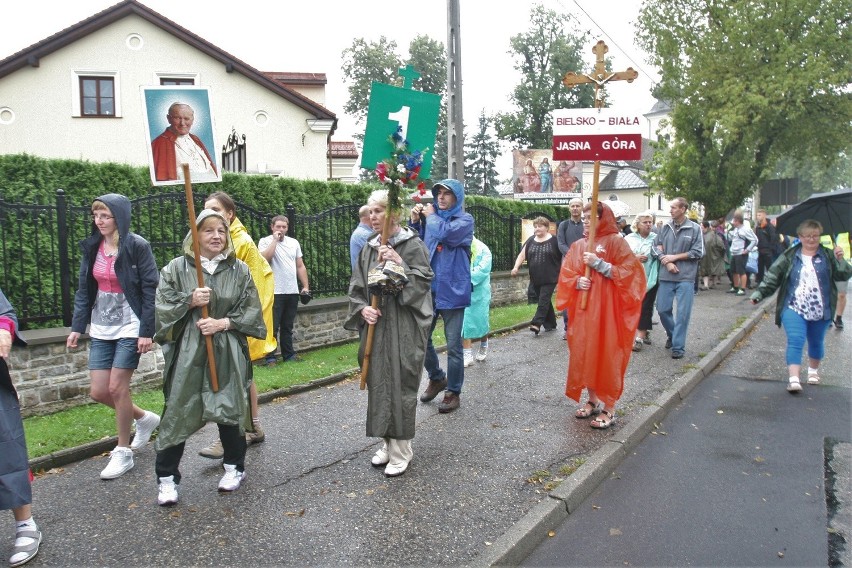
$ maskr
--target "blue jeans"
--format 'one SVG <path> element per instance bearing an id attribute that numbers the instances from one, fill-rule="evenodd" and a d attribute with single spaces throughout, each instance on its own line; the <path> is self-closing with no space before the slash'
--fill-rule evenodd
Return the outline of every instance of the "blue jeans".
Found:
<path id="1" fill-rule="evenodd" d="M 822 360 L 824 356 L 824 339 L 831 321 L 826 319 L 825 320 L 811 321 L 805 320 L 802 316 L 791 309 L 784 307 L 781 316 L 781 321 L 787 337 L 786 358 L 786 365 L 800 365 L 802 360 L 802 352 L 806 338 L 808 346 L 808 357 L 817 360 Z"/>
<path id="2" fill-rule="evenodd" d="M 439 310 L 435 309 L 426 350 L 424 365 L 430 380 L 440 381 L 446 376 L 448 382 L 446 390 L 457 394 L 461 393 L 464 380 L 464 373 L 462 339 L 462 330 L 464 314 L 464 308 Z M 436 350 L 433 345 L 432 336 L 439 316 L 443 319 L 445 335 L 447 343 L 447 372 L 442 371 Z"/>
<path id="3" fill-rule="evenodd" d="M 668 336 L 672 342 L 672 353 L 683 353 L 685 349 L 685 342 L 694 299 L 694 281 L 678 282 L 660 281 L 656 300 L 657 310 L 660 316 L 660 320 Z M 677 312 L 674 316 L 674 306 L 677 302 Z"/>

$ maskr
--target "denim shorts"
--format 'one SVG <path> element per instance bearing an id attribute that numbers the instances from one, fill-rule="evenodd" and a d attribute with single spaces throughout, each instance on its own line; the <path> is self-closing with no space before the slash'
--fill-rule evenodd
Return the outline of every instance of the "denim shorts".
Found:
<path id="1" fill-rule="evenodd" d="M 137 350 L 137 338 L 124 338 L 113 340 L 105 340 L 90 338 L 89 362 L 88 366 L 89 370 L 102 370 L 114 368 L 127 369 L 137 369 L 140 356 Z"/>

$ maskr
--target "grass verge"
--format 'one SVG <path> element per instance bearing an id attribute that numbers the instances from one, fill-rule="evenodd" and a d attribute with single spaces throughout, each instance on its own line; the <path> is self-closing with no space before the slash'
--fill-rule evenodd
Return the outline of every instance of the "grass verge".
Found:
<path id="1" fill-rule="evenodd" d="M 69 448 L 115 435 L 115 422 L 113 410 L 103 405 L 92 403 L 48 415 L 28 417 L 23 420 L 30 459 L 50 454 L 63 449 Z M 358 343 L 352 343 L 317 349 L 300 354 L 301 361 L 269 367 L 255 366 L 254 379 L 260 393 L 302 384 L 357 368 L 357 357 Z M 535 305 L 515 304 L 491 309 L 491 329 L 504 329 L 530 320 L 535 312 Z M 134 389 L 133 398 L 135 404 L 139 407 L 161 413 L 163 406 L 163 396 L 160 388 Z M 443 345 L 445 341 L 442 324 L 440 319 L 432 339 L 436 345 Z"/>

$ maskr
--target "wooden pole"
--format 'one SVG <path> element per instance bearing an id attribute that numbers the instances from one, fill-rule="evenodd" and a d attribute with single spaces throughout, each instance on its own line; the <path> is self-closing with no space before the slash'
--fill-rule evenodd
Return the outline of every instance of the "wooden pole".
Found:
<path id="1" fill-rule="evenodd" d="M 194 207 L 193 195 L 189 168 L 189 164 L 182 164 L 184 178 L 185 192 L 188 211 L 190 228 L 192 236 L 192 246 L 194 255 L 197 279 L 199 287 L 204 287 L 204 281 L 202 267 L 200 257 L 200 247 Z M 206 341 L 206 345 L 210 375 L 211 388 L 213 392 L 218 392 L 219 388 L 212 338 L 212 336 L 204 336 Z M 209 313 L 207 305 L 201 306 L 202 318 L 209 318 Z"/>
<path id="2" fill-rule="evenodd" d="M 590 223 L 587 247 L 587 252 L 594 252 L 596 231 L 596 227 L 598 219 L 597 210 L 599 187 L 600 161 L 594 161 L 593 178 L 593 186 L 591 200 Z M 589 290 L 581 290 L 580 309 L 585 310 L 588 303 L 588 294 Z M 590 279 L 592 268 L 588 265 L 586 265 L 585 273 L 585 277 Z"/>
<path id="3" fill-rule="evenodd" d="M 361 376 L 359 388 L 363 391 L 366 387 L 366 378 L 368 370 L 375 328 L 375 324 L 368 324 L 364 355 L 361 367 Z M 385 216 L 381 236 L 381 246 L 385 246 L 388 240 L 388 236 L 391 228 L 391 211 L 389 206 L 385 212 Z M 371 302 L 371 306 L 374 310 L 378 308 L 379 299 L 378 295 L 372 295 Z"/>

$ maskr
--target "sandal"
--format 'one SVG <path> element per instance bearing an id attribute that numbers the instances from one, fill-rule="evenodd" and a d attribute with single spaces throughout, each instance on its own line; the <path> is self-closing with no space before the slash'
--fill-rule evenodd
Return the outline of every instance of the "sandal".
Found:
<path id="1" fill-rule="evenodd" d="M 595 429 L 606 429 L 610 427 L 615 421 L 616 417 L 613 412 L 610 412 L 606 410 L 601 410 L 601 415 L 597 417 L 591 421 L 590 426 Z"/>
<path id="2" fill-rule="evenodd" d="M 577 408 L 575 412 L 575 417 L 579 419 L 584 419 L 596 416 L 601 413 L 603 408 L 600 401 L 595 402 L 588 401 L 582 406 Z"/>
<path id="3" fill-rule="evenodd" d="M 794 380 L 791 380 L 788 382 L 787 391 L 794 394 L 801 392 L 802 388 L 800 383 L 798 379 Z"/>
<path id="4" fill-rule="evenodd" d="M 20 566 L 28 562 L 37 555 L 42 537 L 41 531 L 37 530 L 21 530 L 16 533 L 16 541 L 9 560 L 9 567 L 15 567 Z M 29 544 L 18 544 L 19 539 L 30 539 Z"/>
<path id="5" fill-rule="evenodd" d="M 807 382 L 810 385 L 816 385 L 820 383 L 820 378 L 818 374 L 818 372 L 811 372 L 809 369 L 808 373 Z"/>

